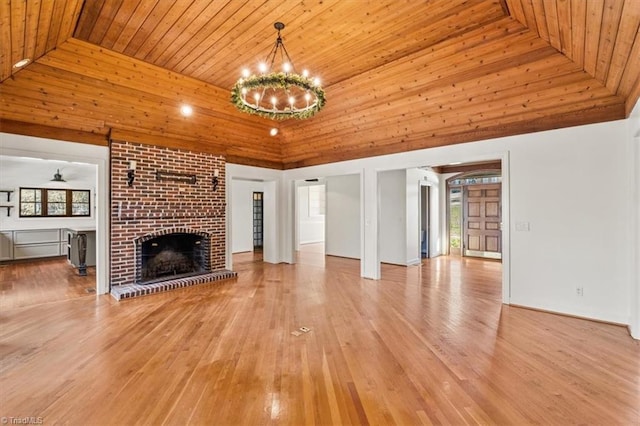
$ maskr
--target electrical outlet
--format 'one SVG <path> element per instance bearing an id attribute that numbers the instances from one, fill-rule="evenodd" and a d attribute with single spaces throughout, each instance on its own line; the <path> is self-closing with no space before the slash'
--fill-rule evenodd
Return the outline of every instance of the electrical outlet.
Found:
<path id="1" fill-rule="evenodd" d="M 576 292 L 577 296 L 582 296 L 584 295 L 583 291 L 583 287 L 576 287 Z"/>

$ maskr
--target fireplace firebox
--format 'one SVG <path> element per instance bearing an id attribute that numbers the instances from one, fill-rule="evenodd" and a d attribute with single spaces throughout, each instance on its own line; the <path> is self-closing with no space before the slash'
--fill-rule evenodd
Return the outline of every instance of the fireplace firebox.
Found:
<path id="1" fill-rule="evenodd" d="M 170 232 L 157 235 L 149 235 L 136 239 L 136 251 L 137 255 L 136 270 L 136 284 L 148 284 L 197 275 L 210 273 L 210 239 L 208 233 L 198 232 Z"/>

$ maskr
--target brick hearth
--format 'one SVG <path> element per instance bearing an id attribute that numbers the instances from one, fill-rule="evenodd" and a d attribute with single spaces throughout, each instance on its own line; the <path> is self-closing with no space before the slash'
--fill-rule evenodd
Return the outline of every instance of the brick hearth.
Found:
<path id="1" fill-rule="evenodd" d="M 119 300 L 147 295 L 170 290 L 201 284 L 231 279 L 237 277 L 237 273 L 229 270 L 221 270 L 202 275 L 144 285 L 142 284 L 133 284 L 113 286 L 111 290 L 111 295 L 117 300 Z"/>

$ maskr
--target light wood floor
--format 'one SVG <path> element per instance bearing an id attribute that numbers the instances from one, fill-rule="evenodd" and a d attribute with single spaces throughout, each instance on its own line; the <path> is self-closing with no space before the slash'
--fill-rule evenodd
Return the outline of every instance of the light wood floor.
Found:
<path id="1" fill-rule="evenodd" d="M 45 424 L 95 425 L 170 424 L 293 424 L 365 424 L 380 425 L 451 424 L 638 425 L 640 418 L 640 345 L 621 327 L 500 305 L 500 263 L 443 257 L 426 261 L 422 267 L 383 266 L 383 279 L 378 282 L 359 278 L 359 261 L 329 257 L 315 260 L 312 253 L 301 254 L 299 265 L 274 265 L 252 262 L 249 254 L 239 256 L 235 262 L 238 280 L 198 286 L 116 303 L 110 296 L 82 297 L 7 309 L 0 311 L 0 417 L 41 417 Z M 312 330 L 297 337 L 290 333 L 305 325 Z M 39 280 L 48 280 L 44 266 Z"/>
<path id="2" fill-rule="evenodd" d="M 0 312 L 8 309 L 67 300 L 82 297 L 95 297 L 96 278 L 95 273 L 95 267 L 88 267 L 86 276 L 78 275 L 77 270 L 68 264 L 66 257 L 51 258 L 0 264 Z"/>

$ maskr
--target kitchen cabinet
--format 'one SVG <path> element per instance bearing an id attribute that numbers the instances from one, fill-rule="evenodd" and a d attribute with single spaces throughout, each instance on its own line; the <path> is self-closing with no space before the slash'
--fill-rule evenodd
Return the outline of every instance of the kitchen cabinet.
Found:
<path id="1" fill-rule="evenodd" d="M 13 260 L 13 231 L 0 231 L 0 261 L 9 260 Z"/>
<path id="2" fill-rule="evenodd" d="M 39 258 L 66 255 L 66 235 L 64 229 L 55 228 L 55 229 L 15 230 L 0 231 L 0 261 Z"/>

